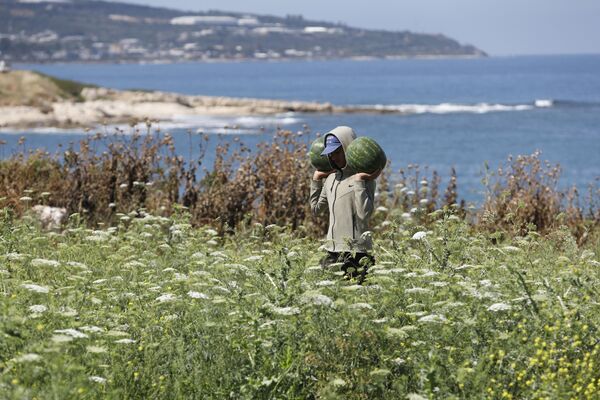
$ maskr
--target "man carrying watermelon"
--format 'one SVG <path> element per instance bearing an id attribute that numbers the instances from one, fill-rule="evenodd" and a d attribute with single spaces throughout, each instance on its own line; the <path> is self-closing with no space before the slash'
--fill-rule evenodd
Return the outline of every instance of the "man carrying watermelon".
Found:
<path id="1" fill-rule="evenodd" d="M 321 138 L 317 139 L 311 148 L 311 162 L 317 169 L 312 177 L 310 198 L 311 208 L 314 215 L 328 207 L 329 211 L 329 225 L 325 248 L 328 253 L 320 262 L 324 269 L 334 263 L 341 263 L 346 277 L 357 278 L 360 282 L 364 280 L 368 267 L 374 263 L 374 257 L 368 253 L 372 250 L 372 242 L 368 227 L 369 219 L 374 209 L 375 180 L 380 174 L 387 161 L 384 153 L 376 142 L 366 137 L 358 138 L 352 128 L 340 125 Z"/>

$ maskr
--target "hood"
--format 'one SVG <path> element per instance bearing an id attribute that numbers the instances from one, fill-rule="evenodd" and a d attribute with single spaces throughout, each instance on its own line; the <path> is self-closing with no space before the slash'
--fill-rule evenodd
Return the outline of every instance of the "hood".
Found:
<path id="1" fill-rule="evenodd" d="M 342 144 L 344 152 L 346 152 L 349 145 L 357 136 L 353 129 L 347 126 L 339 126 L 328 132 L 325 136 L 325 140 L 328 135 L 335 135 Z"/>

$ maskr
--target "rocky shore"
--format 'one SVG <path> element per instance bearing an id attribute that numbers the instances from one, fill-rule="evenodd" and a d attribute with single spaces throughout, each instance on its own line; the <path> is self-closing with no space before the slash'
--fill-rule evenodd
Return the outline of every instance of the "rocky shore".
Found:
<path id="1" fill-rule="evenodd" d="M 74 95 L 58 91 L 53 95 L 51 82 L 46 82 L 47 77 L 30 72 L 14 71 L 14 80 L 0 88 L 0 93 L 7 93 L 0 105 L 0 128 L 16 129 L 35 128 L 92 128 L 96 126 L 139 122 L 144 121 L 170 121 L 178 117 L 200 115 L 223 116 L 272 115 L 288 112 L 305 113 L 397 113 L 401 111 L 374 106 L 338 106 L 327 103 L 205 96 L 195 96 L 155 91 L 125 91 L 87 86 L 81 86 Z M 19 84 L 13 83 L 20 79 Z"/>

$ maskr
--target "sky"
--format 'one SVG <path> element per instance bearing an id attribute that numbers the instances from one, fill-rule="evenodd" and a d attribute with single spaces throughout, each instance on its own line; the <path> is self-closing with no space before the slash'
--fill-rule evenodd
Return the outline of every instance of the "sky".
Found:
<path id="1" fill-rule="evenodd" d="M 441 33 L 465 44 L 471 44 L 495 56 L 534 54 L 577 54 L 600 53 L 600 0 L 370 0 L 366 1 L 346 0 L 206 0 L 201 1 L 185 0 L 118 0 L 125 2 L 195 11 L 220 10 L 284 16 L 288 14 L 301 14 L 307 19 L 341 22 L 354 27 L 403 31 L 407 30 L 419 33 Z"/>

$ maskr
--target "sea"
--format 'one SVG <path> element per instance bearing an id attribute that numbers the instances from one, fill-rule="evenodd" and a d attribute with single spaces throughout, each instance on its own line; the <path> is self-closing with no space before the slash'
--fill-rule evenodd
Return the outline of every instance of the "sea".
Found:
<path id="1" fill-rule="evenodd" d="M 177 152 L 189 160 L 198 156 L 201 132 L 215 137 L 211 142 L 241 140 L 254 149 L 258 143 L 271 141 L 277 129 L 311 132 L 300 137 L 307 142 L 339 125 L 351 126 L 358 134 L 372 137 L 382 146 L 391 162 L 392 177 L 411 164 L 437 173 L 446 181 L 454 167 L 457 174 L 459 197 L 476 203 L 482 200 L 484 192 L 482 181 L 487 167 L 493 170 L 506 165 L 509 156 L 528 155 L 540 150 L 540 158 L 562 167 L 560 186 L 564 188 L 576 185 L 581 191 L 600 180 L 600 55 L 557 55 L 553 56 L 523 56 L 470 59 L 427 59 L 229 62 L 161 64 L 28 64 L 14 65 L 14 69 L 31 69 L 58 77 L 120 89 L 159 90 L 187 94 L 328 102 L 338 105 L 375 105 L 400 110 L 402 114 L 310 114 L 292 113 L 270 116 L 243 115 L 232 117 L 197 116 L 192 118 L 175 116 L 173 121 L 159 124 L 161 132 L 169 132 L 174 138 Z M 0 157 L 5 158 L 24 149 L 42 148 L 52 152 L 96 132 L 133 131 L 128 127 L 99 127 L 90 131 L 47 128 L 0 131 Z M 213 155 L 209 151 L 203 165 L 210 165 Z M 19 144 L 20 137 L 25 137 L 25 144 Z"/>

